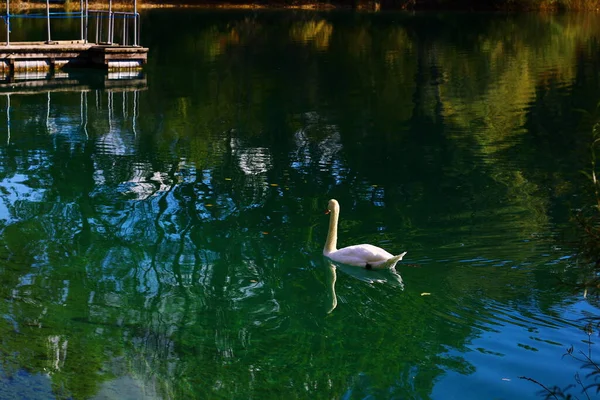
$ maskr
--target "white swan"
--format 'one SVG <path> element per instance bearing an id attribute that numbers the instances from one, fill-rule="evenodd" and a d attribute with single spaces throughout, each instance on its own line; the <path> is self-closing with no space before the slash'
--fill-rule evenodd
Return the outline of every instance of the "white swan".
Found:
<path id="1" fill-rule="evenodd" d="M 327 211 L 330 215 L 329 230 L 323 252 L 324 255 L 335 262 L 348 265 L 362 267 L 368 269 L 379 269 L 392 268 L 402 259 L 406 252 L 400 254 L 395 256 L 383 249 L 369 244 L 363 244 L 350 246 L 337 250 L 337 228 L 340 208 L 338 203 L 335 199 L 331 199 L 328 204 Z"/>

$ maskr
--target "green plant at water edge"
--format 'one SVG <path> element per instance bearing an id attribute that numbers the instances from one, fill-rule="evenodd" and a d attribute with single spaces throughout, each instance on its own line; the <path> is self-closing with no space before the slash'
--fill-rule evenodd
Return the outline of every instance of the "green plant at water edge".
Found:
<path id="1" fill-rule="evenodd" d="M 583 291 L 584 297 L 600 294 L 600 181 L 597 170 L 598 147 L 600 143 L 600 104 L 593 113 L 583 110 L 583 123 L 592 134 L 589 146 L 589 166 L 580 172 L 588 179 L 590 184 L 586 185 L 584 206 L 576 210 L 572 216 L 579 241 L 579 255 L 577 269 L 577 283 L 572 286 Z"/>
<path id="2" fill-rule="evenodd" d="M 592 144 L 590 145 L 591 161 L 591 173 L 585 174 L 593 181 L 594 193 L 596 202 L 595 206 L 596 210 L 600 210 L 600 191 L 598 178 L 596 172 L 596 161 L 597 163 L 596 147 L 600 141 L 600 118 L 594 124 L 592 128 Z M 598 107 L 600 110 L 600 103 Z"/>
<path id="3" fill-rule="evenodd" d="M 580 390 L 588 400 L 592 396 L 600 393 L 600 384 L 598 380 L 600 377 L 600 365 L 592 358 L 591 345 L 591 341 L 588 339 L 588 350 L 587 354 L 580 350 L 576 354 L 573 346 L 569 347 L 563 357 L 567 356 L 573 358 L 581 363 L 581 369 L 590 371 L 582 377 L 589 382 L 585 383 L 578 371 L 574 376 L 575 383 L 562 388 L 558 386 L 549 387 L 538 381 L 530 377 L 520 376 L 519 378 L 532 382 L 541 387 L 539 394 L 546 399 L 578 399 L 578 397 L 568 392 L 575 390 Z M 591 337 L 592 331 L 590 322 L 586 328 L 586 333 Z"/>
<path id="4" fill-rule="evenodd" d="M 598 147 L 600 143 L 600 102 L 593 113 L 583 110 L 583 118 L 584 130 L 592 133 L 591 142 L 589 146 L 590 155 L 589 168 L 581 172 L 589 179 L 591 185 L 587 186 L 586 200 L 590 205 L 583 207 L 577 211 L 573 217 L 580 233 L 579 262 L 577 283 L 571 286 L 579 290 L 583 289 L 584 296 L 589 302 L 592 294 L 597 301 L 600 290 L 600 179 L 597 171 Z M 565 387 L 549 386 L 531 377 L 523 376 L 518 377 L 531 382 L 541 387 L 539 394 L 546 399 L 576 399 L 581 398 L 592 399 L 600 393 L 600 366 L 592 353 L 592 343 L 591 336 L 600 325 L 600 315 L 584 319 L 588 322 L 583 329 L 588 336 L 588 347 L 587 352 L 580 350 L 576 351 L 573 346 L 568 347 L 563 357 L 570 357 L 580 363 L 580 368 L 584 373 L 576 372 L 573 377 L 574 382 Z M 579 398 L 575 393 L 580 392 Z"/>
<path id="5" fill-rule="evenodd" d="M 596 171 L 597 167 L 597 148 L 600 143 L 600 118 L 594 117 L 594 122 L 592 126 L 592 141 L 590 147 L 590 170 L 581 172 L 591 181 L 593 204 L 578 211 L 574 218 L 582 229 L 581 244 L 581 254 L 588 263 L 593 265 L 595 272 L 600 268 L 600 182 Z M 594 273 L 594 277 L 590 283 L 590 287 L 597 288 L 600 282 L 600 278 Z"/>

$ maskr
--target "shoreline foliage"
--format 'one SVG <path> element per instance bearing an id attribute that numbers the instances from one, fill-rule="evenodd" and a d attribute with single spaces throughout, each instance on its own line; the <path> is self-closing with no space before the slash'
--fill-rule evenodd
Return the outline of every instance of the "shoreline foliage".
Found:
<path id="1" fill-rule="evenodd" d="M 171 0 L 167 2 L 156 0 L 138 0 L 138 8 L 191 7 L 230 8 L 283 8 L 324 10 L 331 9 L 351 9 L 364 11 L 405 10 L 417 11 L 421 10 L 450 11 L 541 11 L 550 12 L 573 11 L 600 11 L 600 0 L 488 0 L 484 1 L 464 0 L 253 0 L 229 0 L 225 2 L 214 0 Z M 10 6 L 17 9 L 33 9 L 45 7 L 45 0 L 10 0 Z M 79 7 L 80 2 L 76 0 L 53 0 L 50 5 L 55 8 L 75 9 Z M 116 9 L 130 8 L 134 0 L 115 0 L 112 7 Z M 108 0 L 96 0 L 89 3 L 93 9 L 108 8 Z"/>

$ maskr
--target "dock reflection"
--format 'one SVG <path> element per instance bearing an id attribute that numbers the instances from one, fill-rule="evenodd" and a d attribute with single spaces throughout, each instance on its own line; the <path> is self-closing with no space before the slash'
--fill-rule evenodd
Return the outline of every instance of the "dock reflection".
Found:
<path id="1" fill-rule="evenodd" d="M 138 70 L 107 72 L 103 71 L 54 71 L 50 72 L 38 71 L 21 71 L 10 74 L 4 73 L 0 73 L 0 94 L 34 94 L 49 91 L 64 91 L 69 92 L 85 90 L 111 90 L 124 91 L 145 90 L 147 86 L 146 78 L 143 72 Z"/>
<path id="2" fill-rule="evenodd" d="M 13 73 L 8 77 L 0 77 L 0 95 L 5 97 L 7 144 L 11 143 L 11 129 L 17 120 L 24 125 L 32 122 L 44 124 L 46 133 L 68 136 L 70 143 L 89 139 L 89 128 L 93 126 L 99 129 L 98 135 L 107 137 L 111 143 L 111 138 L 123 129 L 117 127 L 116 119 L 127 124 L 133 136 L 137 136 L 137 124 L 139 116 L 139 93 L 147 89 L 146 76 L 140 71 L 124 71 L 107 73 L 103 71 L 89 72 L 30 72 Z M 35 98 L 36 109 L 46 111 L 27 117 L 19 114 L 18 119 L 14 117 L 18 111 L 13 100 L 23 96 Z M 72 96 L 79 92 L 79 102 Z M 94 113 L 91 126 L 89 113 Z M 63 95 L 69 96 L 68 101 Z"/>

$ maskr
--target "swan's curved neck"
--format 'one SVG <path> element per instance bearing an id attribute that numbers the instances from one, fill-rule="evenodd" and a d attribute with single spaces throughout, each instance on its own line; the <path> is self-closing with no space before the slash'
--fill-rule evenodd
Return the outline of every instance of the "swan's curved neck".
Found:
<path id="1" fill-rule="evenodd" d="M 339 213 L 339 208 L 335 207 L 330 213 L 330 217 L 328 234 L 323 252 L 324 254 L 328 254 L 333 252 L 337 250 L 336 248 L 337 244 L 337 229 Z"/>

